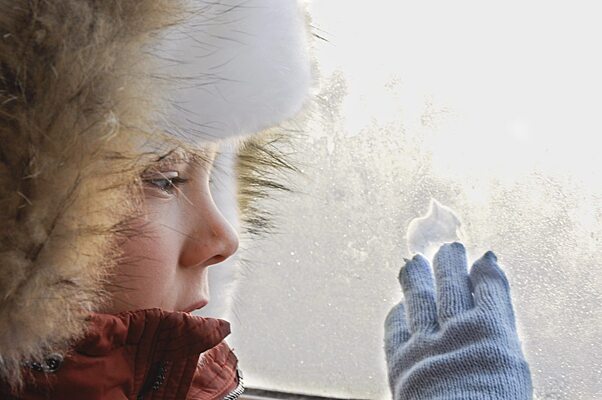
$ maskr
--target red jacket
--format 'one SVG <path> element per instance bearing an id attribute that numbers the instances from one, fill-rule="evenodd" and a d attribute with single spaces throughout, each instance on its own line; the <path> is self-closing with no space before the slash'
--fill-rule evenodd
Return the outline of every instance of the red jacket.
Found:
<path id="1" fill-rule="evenodd" d="M 31 373 L 23 391 L 17 396 L 12 395 L 6 386 L 2 387 L 3 398 L 32 399 L 136 400 L 181 399 L 232 399 L 242 392 L 242 381 L 238 378 L 237 359 L 223 339 L 230 333 L 229 322 L 217 319 L 203 318 L 180 312 L 168 312 L 158 309 L 148 309 L 121 313 L 116 315 L 95 314 L 90 317 L 91 328 L 85 338 L 76 345 L 73 352 L 63 359 L 50 357 L 43 363 L 30 363 L 28 369 Z"/>

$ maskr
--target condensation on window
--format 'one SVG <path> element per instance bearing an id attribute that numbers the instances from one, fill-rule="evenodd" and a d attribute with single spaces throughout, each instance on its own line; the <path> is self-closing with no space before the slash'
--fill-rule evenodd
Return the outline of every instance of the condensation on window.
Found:
<path id="1" fill-rule="evenodd" d="M 511 2 L 481 4 L 462 2 L 424 2 L 401 5 L 396 2 L 357 3 L 335 0 L 310 4 L 314 24 L 328 41 L 315 44 L 321 76 L 313 112 L 304 136 L 299 136 L 292 158 L 303 173 L 289 178 L 295 192 L 278 194 L 264 203 L 276 216 L 277 233 L 243 249 L 246 262 L 241 272 L 232 315 L 233 345 L 250 386 L 323 396 L 372 399 L 389 398 L 382 341 L 384 316 L 401 297 L 396 274 L 409 253 L 407 232 L 412 220 L 425 215 L 434 204 L 452 211 L 462 227 L 457 231 L 473 261 L 489 249 L 494 250 L 510 280 L 520 336 L 532 372 L 536 399 L 602 399 L 602 242 L 602 160 L 599 154 L 601 125 L 599 117 L 602 66 L 593 53 L 602 29 L 584 3 L 563 4 Z"/>

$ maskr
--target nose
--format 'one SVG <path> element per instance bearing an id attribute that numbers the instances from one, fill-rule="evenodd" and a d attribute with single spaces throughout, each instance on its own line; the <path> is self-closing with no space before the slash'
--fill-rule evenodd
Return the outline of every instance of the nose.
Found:
<path id="1" fill-rule="evenodd" d="M 190 213 L 196 217 L 187 218 L 189 224 L 193 224 L 189 230 L 190 234 L 186 236 L 179 260 L 180 265 L 184 267 L 197 266 L 207 266 L 222 262 L 230 257 L 237 251 L 239 244 L 238 234 L 228 221 L 217 208 L 212 198 L 208 194 L 208 200 L 196 205 Z"/>

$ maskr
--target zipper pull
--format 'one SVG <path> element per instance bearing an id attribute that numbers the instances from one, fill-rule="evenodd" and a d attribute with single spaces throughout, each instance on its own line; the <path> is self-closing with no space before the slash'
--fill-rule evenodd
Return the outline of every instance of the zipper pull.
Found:
<path id="1" fill-rule="evenodd" d="M 137 397 L 137 400 L 143 400 L 145 395 L 151 390 L 155 391 L 159 390 L 160 386 L 164 383 L 168 369 L 168 361 L 161 361 L 154 366 L 151 370 L 146 381 L 143 385 Z"/>

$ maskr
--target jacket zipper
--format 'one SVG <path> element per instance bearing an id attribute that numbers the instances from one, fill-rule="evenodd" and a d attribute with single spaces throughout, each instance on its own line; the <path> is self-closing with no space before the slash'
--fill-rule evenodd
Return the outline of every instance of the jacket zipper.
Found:
<path id="1" fill-rule="evenodd" d="M 149 389 L 158 390 L 159 386 L 164 382 L 167 362 L 162 362 L 158 364 L 158 372 L 159 372 L 151 386 L 148 384 L 151 382 L 147 382 L 137 397 L 137 400 L 142 400 Z M 236 371 L 237 372 L 238 384 L 234 390 L 233 390 L 222 399 L 224 400 L 235 400 L 245 391 L 242 372 L 238 367 Z"/>
<path id="2" fill-rule="evenodd" d="M 139 393 L 136 399 L 139 400 L 143 400 L 145 396 L 150 390 L 157 391 L 163 383 L 165 379 L 167 370 L 168 362 L 162 361 L 157 363 L 153 369 L 151 369 L 152 373 L 149 371 L 148 376 Z M 154 376 L 153 380 L 149 379 Z"/>
<path id="3" fill-rule="evenodd" d="M 242 372 L 237 367 L 237 371 L 238 383 L 237 387 L 226 396 L 222 399 L 225 400 L 232 400 L 236 399 L 244 392 L 245 388 L 244 388 Z"/>

